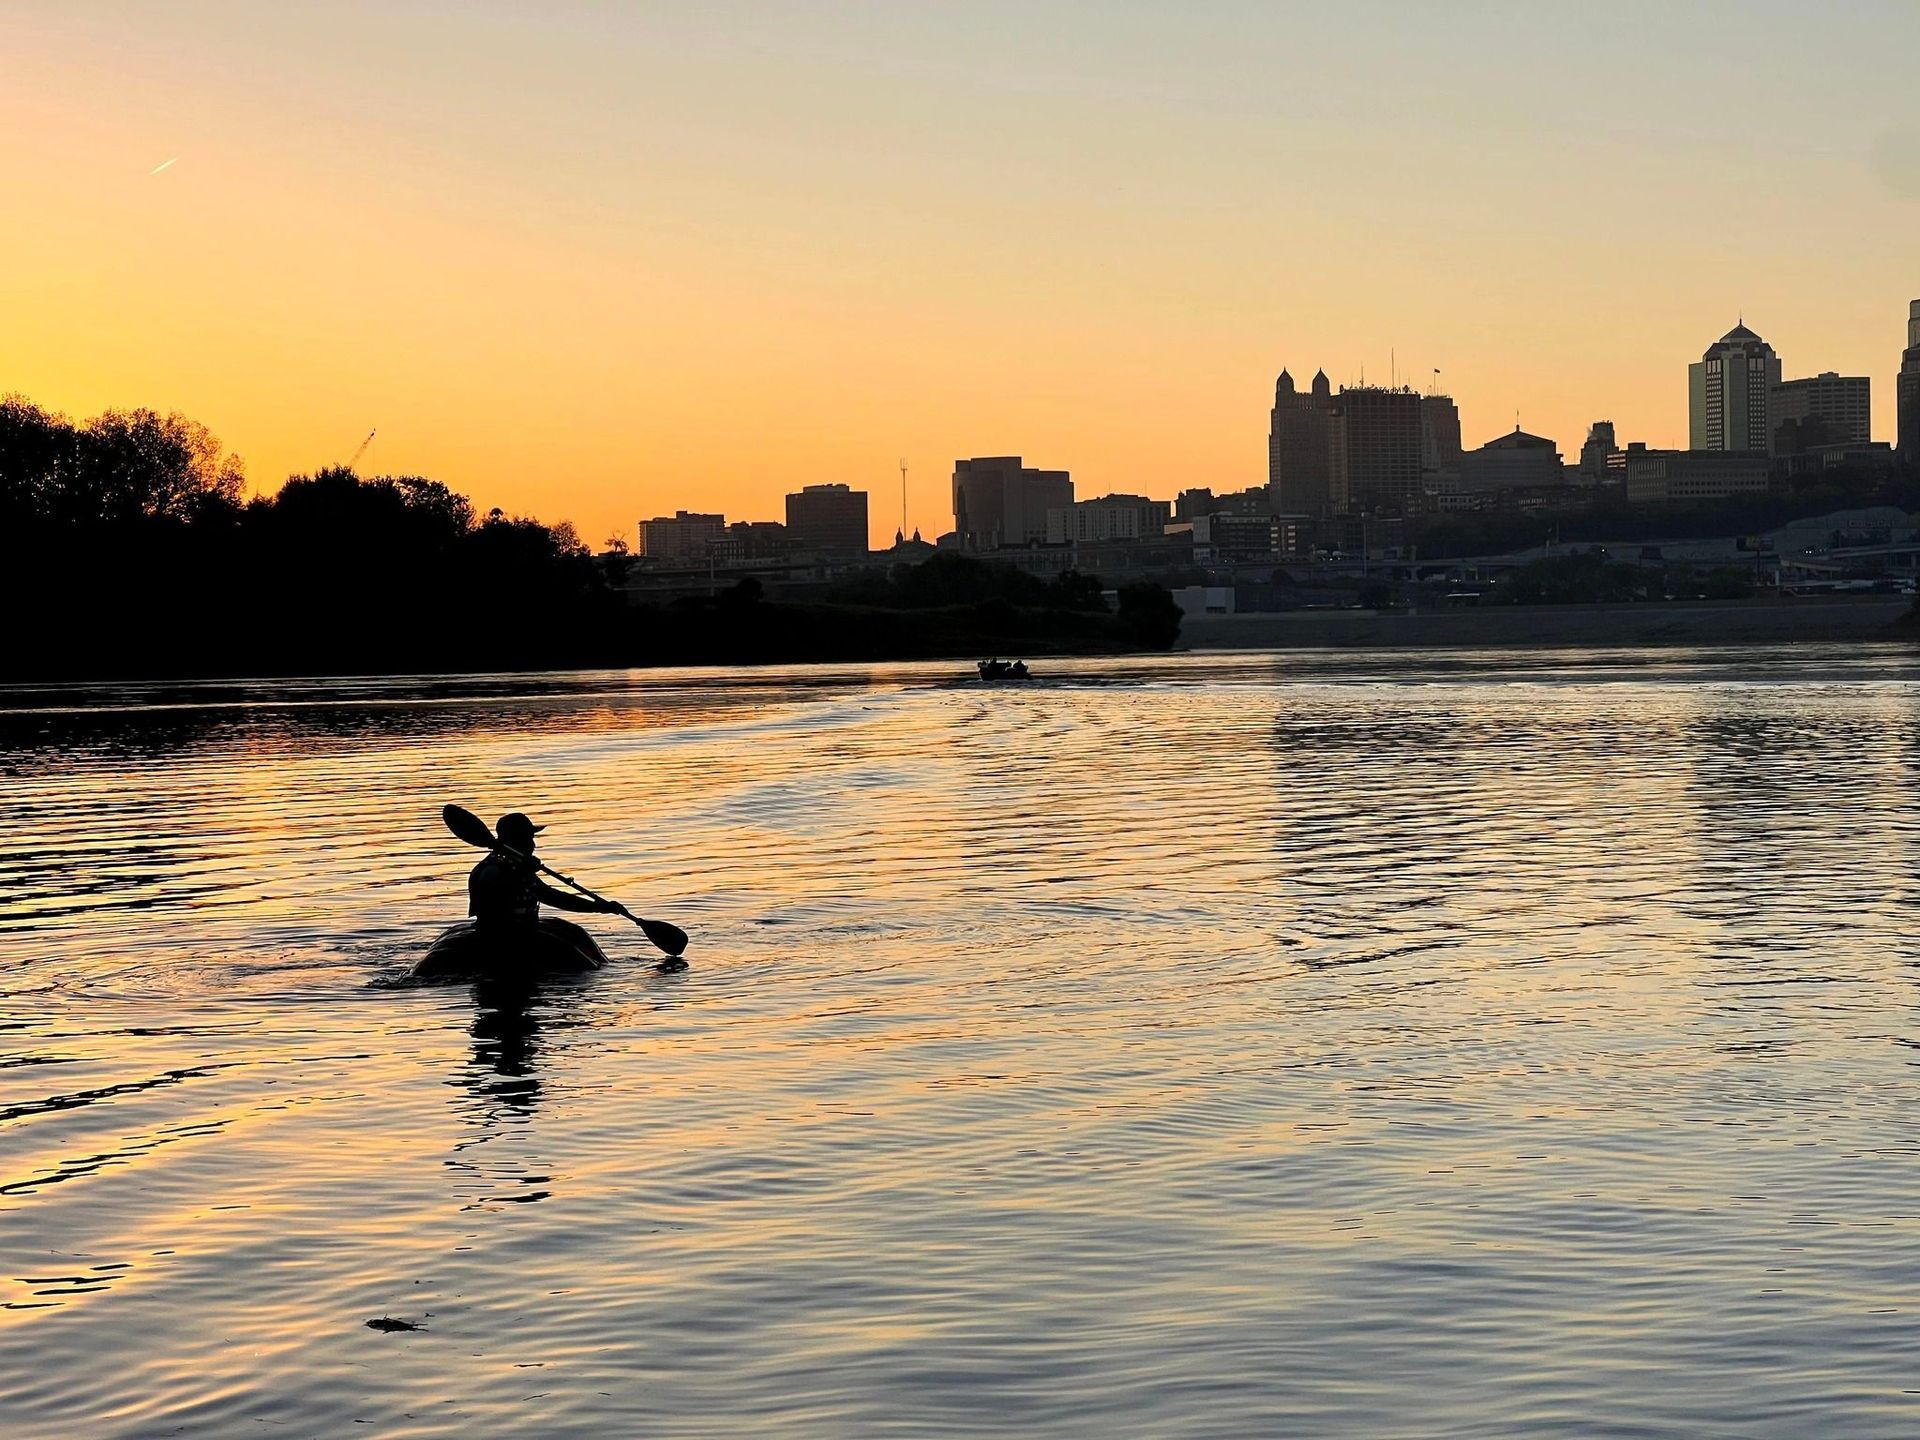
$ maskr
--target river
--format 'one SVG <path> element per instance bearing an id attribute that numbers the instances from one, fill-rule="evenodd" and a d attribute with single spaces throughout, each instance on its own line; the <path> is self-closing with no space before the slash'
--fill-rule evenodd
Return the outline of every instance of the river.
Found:
<path id="1" fill-rule="evenodd" d="M 1920 1433 L 1920 651 L 1859 645 L 1711 651 L 1241 653 L 1050 663 L 1034 684 L 988 688 L 931 665 L 0 689 L 0 1433 L 23 1436 L 1139 1436 L 1885 1436 Z M 439 928 L 461 915 L 472 852 L 441 828 L 441 804 L 532 813 L 555 865 L 693 934 L 687 973 L 659 974 L 637 929 L 591 916 L 614 966 L 525 998 L 395 983 Z"/>

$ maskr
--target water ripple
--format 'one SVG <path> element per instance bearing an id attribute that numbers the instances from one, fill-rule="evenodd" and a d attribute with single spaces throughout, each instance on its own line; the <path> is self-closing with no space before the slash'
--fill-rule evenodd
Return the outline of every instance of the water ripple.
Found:
<path id="1" fill-rule="evenodd" d="M 299 1434 L 1099 1436 L 1883 1436 L 1915 1432 L 1920 1066 L 1911 934 L 1920 885 L 1920 658 L 1892 646 L 1722 652 L 1219 656 L 1057 663 L 1032 687 L 987 691 L 932 665 L 0 689 L 0 948 L 0 1422 L 34 1437 Z M 462 902 L 469 852 L 438 824 L 443 802 L 534 812 L 561 867 L 695 934 L 690 973 L 656 974 L 637 931 L 596 922 L 616 965 L 590 980 L 522 990 L 391 984 Z"/>

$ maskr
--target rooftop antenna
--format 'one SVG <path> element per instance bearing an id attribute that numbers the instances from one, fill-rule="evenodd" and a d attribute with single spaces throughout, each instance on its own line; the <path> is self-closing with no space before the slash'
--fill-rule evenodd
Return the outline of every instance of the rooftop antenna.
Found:
<path id="1" fill-rule="evenodd" d="M 904 542 L 907 535 L 908 511 L 907 488 L 908 462 L 903 456 L 899 463 L 902 486 L 901 499 L 902 503 L 900 533 L 901 538 Z"/>
<path id="2" fill-rule="evenodd" d="M 1397 386 L 1397 355 L 1396 350 L 1390 347 L 1390 388 Z"/>

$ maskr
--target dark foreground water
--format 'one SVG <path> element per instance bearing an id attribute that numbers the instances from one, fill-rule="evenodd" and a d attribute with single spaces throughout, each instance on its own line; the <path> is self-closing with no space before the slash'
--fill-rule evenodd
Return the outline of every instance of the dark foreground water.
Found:
<path id="1" fill-rule="evenodd" d="M 991 691 L 927 666 L 0 692 L 0 1432 L 10 1436 L 1899 1436 L 1920 1433 L 1920 665 L 1902 648 L 1781 652 L 1223 656 L 1051 665 L 1047 683 Z M 689 974 L 654 974 L 638 931 L 597 919 L 616 968 L 529 998 L 388 983 L 460 909 L 468 852 L 438 824 L 443 801 L 536 814 L 555 863 L 695 932 Z"/>

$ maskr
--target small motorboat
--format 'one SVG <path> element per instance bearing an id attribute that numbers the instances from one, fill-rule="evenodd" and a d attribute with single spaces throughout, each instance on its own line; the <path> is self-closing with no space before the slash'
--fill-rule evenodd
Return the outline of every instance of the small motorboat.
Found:
<path id="1" fill-rule="evenodd" d="M 1016 660 L 1008 664 L 997 659 L 977 661 L 977 667 L 981 681 L 1013 680 L 1018 681 L 1030 679 L 1031 675 L 1024 661 Z"/>
<path id="2" fill-rule="evenodd" d="M 533 927 L 481 927 L 469 919 L 446 929 L 409 973 L 414 979 L 581 974 L 602 968 L 608 960 L 592 937 L 581 927 L 554 917 L 542 917 Z"/>

